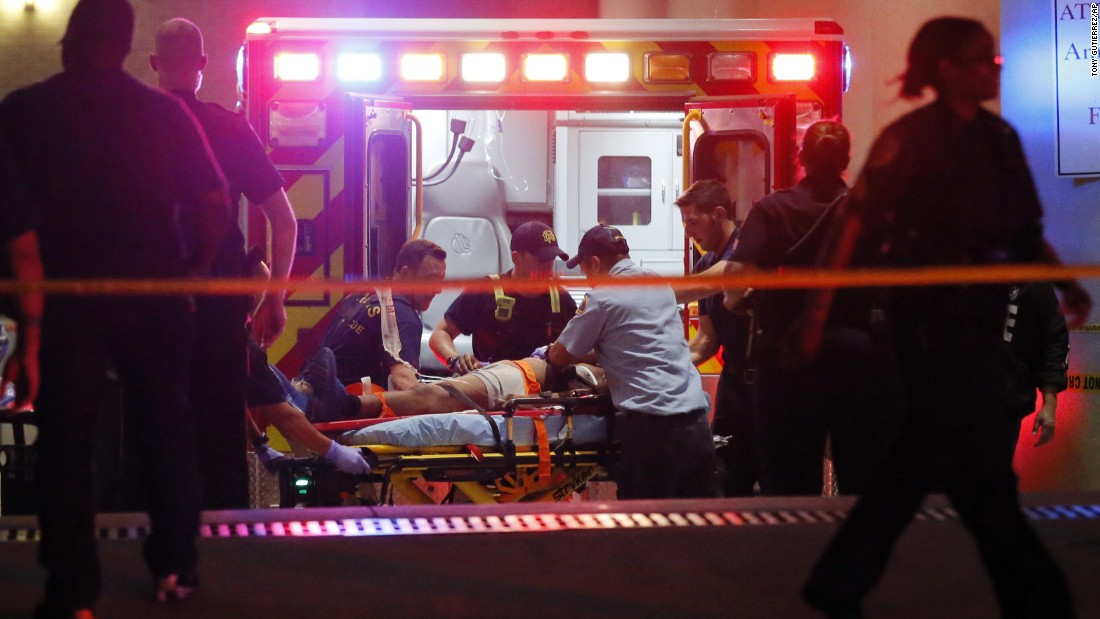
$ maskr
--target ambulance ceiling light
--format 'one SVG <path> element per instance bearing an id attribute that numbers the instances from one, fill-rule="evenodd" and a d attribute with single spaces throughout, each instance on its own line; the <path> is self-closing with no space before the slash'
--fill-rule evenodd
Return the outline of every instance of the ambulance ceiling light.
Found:
<path id="1" fill-rule="evenodd" d="M 504 55 L 500 53 L 468 53 L 461 56 L 461 74 L 463 81 L 469 82 L 492 83 L 499 83 L 504 81 L 506 73 L 506 64 Z"/>
<path id="2" fill-rule="evenodd" d="M 275 77 L 284 81 L 316 81 L 320 76 L 321 62 L 320 55 L 316 53 L 282 52 L 276 55 L 274 59 Z"/>
<path id="3" fill-rule="evenodd" d="M 628 81 L 630 74 L 630 66 L 629 55 L 625 53 L 593 53 L 587 55 L 585 59 L 585 77 L 588 82 L 602 82 L 607 83 Z"/>
<path id="4" fill-rule="evenodd" d="M 733 53 L 714 53 L 709 55 L 709 80 L 714 81 L 737 82 L 756 82 L 756 55 L 751 52 L 735 52 Z"/>
<path id="5" fill-rule="evenodd" d="M 430 54 L 404 54 L 401 59 L 401 76 L 405 81 L 420 82 L 435 82 L 442 81 L 444 74 L 444 55 L 436 53 Z"/>
<path id="6" fill-rule="evenodd" d="M 378 82 L 382 76 L 382 63 L 380 55 L 372 53 L 352 53 L 342 53 L 337 56 L 337 65 L 336 69 L 338 79 L 343 82 Z"/>
<path id="7" fill-rule="evenodd" d="M 523 57 L 523 75 L 525 80 L 531 82 L 566 82 L 568 75 L 568 62 L 565 54 L 528 54 Z"/>
<path id="8" fill-rule="evenodd" d="M 775 53 L 771 61 L 771 76 L 774 81 L 809 81 L 815 76 L 815 60 L 813 55 L 809 53 Z"/>

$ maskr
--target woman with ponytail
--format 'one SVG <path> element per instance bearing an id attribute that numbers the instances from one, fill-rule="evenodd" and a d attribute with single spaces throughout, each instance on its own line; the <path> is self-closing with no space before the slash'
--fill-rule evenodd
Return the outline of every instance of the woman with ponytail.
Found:
<path id="1" fill-rule="evenodd" d="M 860 617 L 862 597 L 878 582 L 895 543 L 929 491 L 945 492 L 976 544 L 993 582 L 1002 617 L 1072 617 L 1073 609 L 1065 579 L 1020 510 L 1016 476 L 1004 455 L 1006 402 L 1012 393 L 1009 350 L 1002 339 L 1009 285 L 990 284 L 897 288 L 887 289 L 886 320 L 904 383 L 905 417 L 900 434 L 876 479 L 854 508 L 816 567 L 802 593 L 809 604 L 832 617 Z M 1000 61 L 992 35 L 977 21 L 947 16 L 924 23 L 911 43 L 900 95 L 915 99 L 931 88 L 936 100 L 900 118 L 881 133 L 853 190 L 845 217 L 838 253 L 855 267 L 921 267 L 1023 263 L 1035 260 L 1042 245 L 1041 206 L 1016 133 L 1005 121 L 981 106 L 999 95 Z"/>

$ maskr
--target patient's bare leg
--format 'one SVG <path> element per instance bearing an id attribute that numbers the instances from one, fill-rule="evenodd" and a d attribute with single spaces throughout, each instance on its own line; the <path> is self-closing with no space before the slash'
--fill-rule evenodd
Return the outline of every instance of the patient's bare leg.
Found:
<path id="1" fill-rule="evenodd" d="M 437 384 L 419 384 L 408 390 L 384 393 L 383 397 L 387 406 L 398 416 L 404 416 L 462 411 L 470 408 L 465 403 L 457 401 L 453 396 Z M 488 406 L 488 395 L 483 382 L 476 377 L 467 375 L 447 381 L 480 406 L 484 407 Z M 366 418 L 378 417 L 382 409 L 382 400 L 376 395 L 359 396 L 361 417 Z"/>

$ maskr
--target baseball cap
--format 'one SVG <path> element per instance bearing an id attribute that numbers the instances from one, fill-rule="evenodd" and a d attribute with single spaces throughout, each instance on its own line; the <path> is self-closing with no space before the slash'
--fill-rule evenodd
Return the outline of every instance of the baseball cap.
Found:
<path id="1" fill-rule="evenodd" d="M 75 6 L 70 16 L 65 33 L 62 39 L 62 43 L 83 45 L 92 44 L 105 44 L 129 51 L 134 31 L 135 17 L 133 8 L 127 0 L 80 0 Z"/>
<path id="2" fill-rule="evenodd" d="M 568 268 L 575 268 L 580 262 L 582 258 L 596 256 L 629 254 L 629 247 L 626 239 L 619 229 L 605 225 L 597 225 L 587 231 L 583 236 L 579 245 L 578 251 L 574 257 L 568 260 L 566 264 Z"/>
<path id="3" fill-rule="evenodd" d="M 540 222 L 532 221 L 520 225 L 513 233 L 510 245 L 511 251 L 530 253 L 540 260 L 551 260 L 557 256 L 564 260 L 569 256 L 557 245 L 557 237 L 549 226 Z"/>

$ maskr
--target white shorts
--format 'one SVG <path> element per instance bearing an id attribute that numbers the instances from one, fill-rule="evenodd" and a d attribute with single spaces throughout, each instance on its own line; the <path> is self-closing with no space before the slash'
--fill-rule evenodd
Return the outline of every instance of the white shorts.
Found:
<path id="1" fill-rule="evenodd" d="M 522 370 L 510 363 L 498 361 L 474 371 L 469 374 L 478 378 L 486 386 L 488 398 L 488 410 L 499 410 L 510 397 L 528 395 L 527 381 Z"/>

